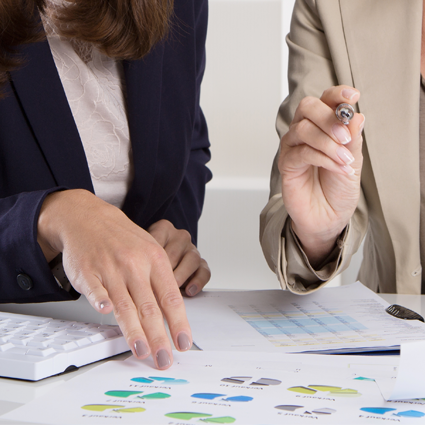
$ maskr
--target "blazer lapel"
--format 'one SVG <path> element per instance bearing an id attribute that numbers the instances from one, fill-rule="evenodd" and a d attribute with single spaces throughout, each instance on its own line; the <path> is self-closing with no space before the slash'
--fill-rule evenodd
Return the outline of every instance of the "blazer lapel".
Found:
<path id="1" fill-rule="evenodd" d="M 164 46 L 161 42 L 149 55 L 140 60 L 123 62 L 124 72 L 126 82 L 127 104 L 127 110 L 130 138 L 132 146 L 134 165 L 134 179 L 123 207 L 126 213 L 133 219 L 141 214 L 147 204 L 152 188 L 157 164 L 158 144 L 160 129 L 160 119 L 162 88 L 162 73 Z"/>
<path id="2" fill-rule="evenodd" d="M 366 117 L 366 140 L 383 211 L 394 245 L 396 258 L 403 259 L 410 251 L 419 265 L 419 220 L 420 198 L 419 161 L 419 113 L 422 0 L 401 1 L 397 0 L 340 0 L 341 13 L 354 84 L 360 91 L 359 109 Z M 411 247 L 402 246 L 407 237 L 412 243 Z"/>
<path id="3" fill-rule="evenodd" d="M 47 41 L 23 46 L 22 52 L 25 62 L 19 69 L 11 72 L 11 82 L 17 95 L 38 143 L 44 154 L 58 186 L 65 186 L 69 188 L 84 188 L 93 192 L 91 179 L 86 158 L 79 134 L 77 129 L 65 94 Z"/>
<path id="4" fill-rule="evenodd" d="M 11 82 L 17 95 L 38 143 L 44 154 L 58 186 L 65 186 L 69 188 L 83 188 L 94 191 L 83 146 L 47 41 L 22 47 L 22 55 L 30 65 L 24 65 L 11 73 Z M 135 167 L 135 176 L 123 209 L 133 216 L 140 215 L 149 198 L 154 179 L 159 136 L 162 84 L 162 62 L 164 46 L 161 42 L 146 58 L 140 60 L 123 62 L 127 96 L 127 113 Z"/>

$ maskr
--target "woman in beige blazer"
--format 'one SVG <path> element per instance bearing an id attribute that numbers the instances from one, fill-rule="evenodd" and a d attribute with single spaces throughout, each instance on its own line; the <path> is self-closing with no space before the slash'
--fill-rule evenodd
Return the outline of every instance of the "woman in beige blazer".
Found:
<path id="1" fill-rule="evenodd" d="M 420 183 L 419 112 L 421 56 L 422 0 L 297 0 L 287 41 L 289 46 L 289 95 L 280 108 L 276 128 L 282 140 L 272 171 L 270 200 L 261 215 L 260 239 L 268 264 L 277 275 L 283 288 L 303 295 L 318 289 L 345 269 L 365 236 L 364 257 L 359 276 L 360 281 L 375 291 L 421 294 L 420 223 Z M 335 136 L 344 130 L 331 131 L 340 124 L 334 114 L 335 105 L 344 102 L 353 104 L 357 112 L 347 128 L 348 137 L 344 140 Z"/>

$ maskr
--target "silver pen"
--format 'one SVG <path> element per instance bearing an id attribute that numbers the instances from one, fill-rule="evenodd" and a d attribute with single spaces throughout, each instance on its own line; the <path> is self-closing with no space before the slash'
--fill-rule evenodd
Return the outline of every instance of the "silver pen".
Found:
<path id="1" fill-rule="evenodd" d="M 348 125 L 350 121 L 354 116 L 355 112 L 353 107 L 349 104 L 345 103 L 340 103 L 337 107 L 335 111 L 335 114 L 339 121 L 340 120 L 344 125 Z"/>

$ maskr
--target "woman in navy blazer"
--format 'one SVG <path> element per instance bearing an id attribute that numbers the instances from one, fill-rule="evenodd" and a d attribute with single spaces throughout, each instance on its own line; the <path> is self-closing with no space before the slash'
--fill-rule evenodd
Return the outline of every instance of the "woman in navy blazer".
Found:
<path id="1" fill-rule="evenodd" d="M 202 209 L 205 185 L 212 175 L 205 165 L 210 158 L 207 126 L 199 104 L 200 87 L 205 65 L 205 42 L 207 23 L 207 0 L 180 0 L 175 2 L 168 36 L 157 44 L 141 59 L 123 61 L 127 98 L 127 115 L 134 162 L 134 177 L 121 211 L 96 197 L 82 143 L 47 41 L 21 45 L 16 49 L 24 63 L 8 73 L 0 106 L 0 302 L 37 302 L 71 300 L 83 293 L 97 310 L 106 313 L 113 311 L 135 355 L 142 359 L 152 353 L 158 368 L 167 368 L 172 362 L 171 347 L 164 330 L 161 308 L 168 321 L 176 348 L 185 350 L 191 347 L 191 335 L 178 285 L 186 284 L 189 296 L 199 292 L 209 279 L 209 269 L 196 250 L 197 223 Z M 63 256 L 63 263 L 72 287 L 59 286 L 48 262 L 60 252 Z"/>

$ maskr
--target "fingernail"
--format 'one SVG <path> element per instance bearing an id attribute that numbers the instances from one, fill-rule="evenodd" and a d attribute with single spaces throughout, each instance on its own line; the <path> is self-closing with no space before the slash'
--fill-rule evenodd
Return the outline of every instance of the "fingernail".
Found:
<path id="1" fill-rule="evenodd" d="M 340 167 L 342 168 L 341 169 L 347 174 L 351 176 L 355 174 L 355 170 L 349 165 L 344 165 Z"/>
<path id="2" fill-rule="evenodd" d="M 197 294 L 198 290 L 198 287 L 194 284 L 190 286 L 186 289 L 186 293 L 190 296 L 193 296 Z"/>
<path id="3" fill-rule="evenodd" d="M 101 310 L 105 308 L 110 306 L 110 303 L 107 301 L 103 301 L 98 303 L 100 311 Z"/>
<path id="4" fill-rule="evenodd" d="M 337 155 L 344 163 L 348 165 L 354 162 L 354 158 L 350 151 L 344 147 L 343 146 L 339 146 L 336 151 Z"/>
<path id="5" fill-rule="evenodd" d="M 332 131 L 335 136 L 341 144 L 346 144 L 350 142 L 351 140 L 351 135 L 347 128 L 339 124 L 334 124 L 332 128 Z"/>
<path id="6" fill-rule="evenodd" d="M 360 136 L 363 131 L 365 122 L 365 117 L 362 113 L 361 115 L 363 116 L 363 121 L 360 125 L 359 127 L 358 136 Z"/>
<path id="7" fill-rule="evenodd" d="M 349 100 L 351 100 L 358 92 L 352 89 L 343 89 L 341 93 L 343 97 Z"/>
<path id="8" fill-rule="evenodd" d="M 148 355 L 149 353 L 149 349 L 148 347 L 143 340 L 137 340 L 134 345 L 134 349 L 136 353 L 137 357 L 143 357 Z"/>
<path id="9" fill-rule="evenodd" d="M 186 351 L 190 349 L 192 344 L 188 336 L 183 332 L 179 334 L 177 340 L 179 349 L 182 351 Z"/>
<path id="10" fill-rule="evenodd" d="M 164 349 L 162 349 L 157 352 L 156 357 L 158 368 L 162 369 L 167 367 L 171 365 L 171 361 L 168 352 Z"/>

